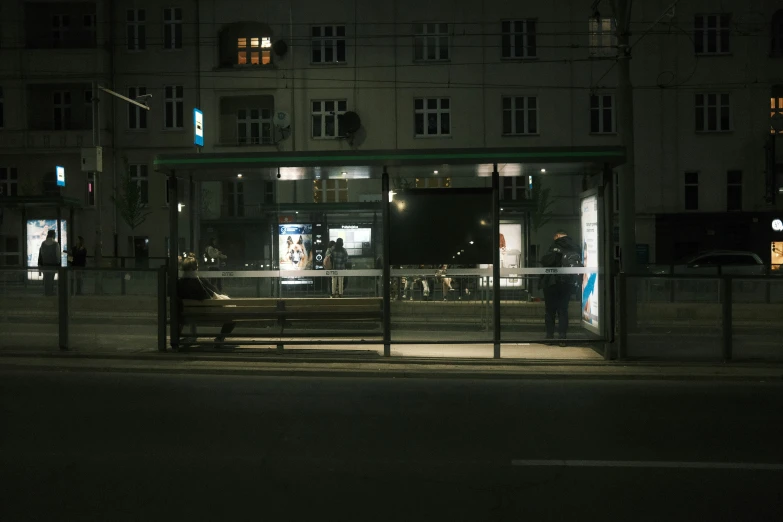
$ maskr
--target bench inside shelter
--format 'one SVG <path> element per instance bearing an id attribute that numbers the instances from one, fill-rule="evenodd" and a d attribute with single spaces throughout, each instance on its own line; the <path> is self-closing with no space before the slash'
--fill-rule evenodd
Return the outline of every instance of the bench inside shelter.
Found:
<path id="1" fill-rule="evenodd" d="M 193 339 L 187 344 L 196 344 L 199 337 L 215 336 L 215 334 L 199 333 L 198 327 L 221 327 L 224 323 L 237 322 L 236 331 L 227 337 L 248 339 L 274 337 L 311 337 L 315 335 L 333 337 L 380 336 L 383 313 L 383 302 L 381 297 L 350 297 L 346 298 L 249 298 L 197 300 L 181 300 L 180 324 L 191 327 L 189 334 L 182 334 Z M 371 330 L 356 328 L 368 324 L 372 326 Z M 254 344 L 243 340 L 241 344 Z"/>

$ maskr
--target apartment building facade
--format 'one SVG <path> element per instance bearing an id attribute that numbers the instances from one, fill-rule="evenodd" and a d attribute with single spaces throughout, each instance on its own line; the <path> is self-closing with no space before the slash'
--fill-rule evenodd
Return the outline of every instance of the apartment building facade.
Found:
<path id="1" fill-rule="evenodd" d="M 204 111 L 205 143 L 201 153 L 242 151 L 252 153 L 417 149 L 614 146 L 623 144 L 618 112 L 615 24 L 609 3 L 571 0 L 565 3 L 435 1 L 420 5 L 409 0 L 334 2 L 255 2 L 203 0 L 160 2 L 100 1 L 5 2 L 0 13 L 0 184 L 5 198 L 38 195 L 50 190 L 56 166 L 65 166 L 68 182 L 58 193 L 80 202 L 72 232 L 84 236 L 91 252 L 101 227 L 104 255 L 166 255 L 169 242 L 165 230 L 169 206 L 186 204 L 195 188 L 202 224 L 227 218 L 236 228 L 265 206 L 302 203 L 331 204 L 370 201 L 380 192 L 379 181 L 352 176 L 345 180 L 237 180 L 185 186 L 183 201 L 169 202 L 165 179 L 153 171 L 156 154 L 193 151 L 193 108 Z M 774 154 L 783 106 L 783 13 L 772 0 L 754 3 L 686 1 L 667 12 L 669 0 L 635 3 L 632 21 L 637 239 L 649 262 L 666 262 L 704 246 L 752 248 L 736 224 L 769 229 L 766 220 L 781 210 L 783 174 Z M 504 198 L 529 200 L 533 182 L 552 190 L 550 223 L 538 230 L 529 244 L 546 244 L 554 229 L 577 222 L 581 176 L 503 176 Z M 138 187 L 149 216 L 132 230 L 112 203 L 129 180 Z M 5 207 L 0 248 L 7 253 L 22 252 L 25 214 Z M 102 173 L 81 172 L 81 150 L 98 144 L 103 148 Z M 429 177 L 421 186 L 476 186 L 489 180 Z M 149 111 L 96 89 L 97 84 L 149 105 Z M 51 217 L 52 210 L 36 210 L 36 217 Z M 179 228 L 189 227 L 184 212 Z M 286 113 L 285 126 L 275 119 Z"/>

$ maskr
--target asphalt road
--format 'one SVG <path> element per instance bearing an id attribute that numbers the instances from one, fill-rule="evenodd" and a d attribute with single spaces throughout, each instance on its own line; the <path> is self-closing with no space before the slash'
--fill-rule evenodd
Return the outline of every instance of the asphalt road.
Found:
<path id="1" fill-rule="evenodd" d="M 89 520 L 112 521 L 186 520 L 455 520 L 619 520 L 715 520 L 770 521 L 783 519 L 783 383 L 750 383 L 643 381 L 385 379 L 227 376 L 211 375 L 2 371 L 0 379 L 0 520 Z"/>

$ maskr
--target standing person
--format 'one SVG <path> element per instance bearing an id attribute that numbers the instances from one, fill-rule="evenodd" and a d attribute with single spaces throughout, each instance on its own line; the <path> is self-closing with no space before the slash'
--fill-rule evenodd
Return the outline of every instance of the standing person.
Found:
<path id="1" fill-rule="evenodd" d="M 54 285 L 54 279 L 56 272 L 56 268 L 60 266 L 61 262 L 61 249 L 59 244 L 56 240 L 56 235 L 54 230 L 49 230 L 46 238 L 39 249 L 38 266 L 45 269 L 43 273 L 45 295 L 49 296 L 55 294 Z"/>
<path id="2" fill-rule="evenodd" d="M 202 280 L 195 274 L 198 270 L 198 262 L 194 254 L 191 254 L 182 259 L 181 268 L 183 275 L 177 282 L 177 291 L 179 299 L 199 300 L 201 301 L 211 299 L 227 299 L 229 297 L 220 293 L 207 281 Z M 216 344 L 222 344 L 225 340 L 226 336 L 234 330 L 236 323 L 232 322 L 224 323 L 220 333 L 215 339 Z M 181 337 L 184 326 L 181 322 L 179 326 L 179 333 Z"/>
<path id="3" fill-rule="evenodd" d="M 218 243 L 216 238 L 212 237 L 206 249 L 206 255 L 208 266 L 208 271 L 219 271 L 221 267 L 225 265 L 225 261 L 227 257 L 218 247 Z M 212 284 L 222 293 L 222 279 L 217 278 L 212 280 Z"/>
<path id="4" fill-rule="evenodd" d="M 332 270 L 332 260 L 331 255 L 335 244 L 336 244 L 333 240 L 328 242 L 328 246 L 325 253 L 323 263 L 323 268 L 326 270 Z M 327 284 L 329 287 L 327 290 L 331 296 L 334 292 L 331 286 L 331 278 L 327 278 Z"/>
<path id="5" fill-rule="evenodd" d="M 330 254 L 332 269 L 335 270 L 345 270 L 349 259 L 347 252 L 343 246 L 343 239 L 338 237 Z M 334 276 L 332 278 L 331 297 L 343 297 L 344 285 L 344 276 Z"/>
<path id="6" fill-rule="evenodd" d="M 568 306 L 571 295 L 574 291 L 578 276 L 568 275 L 547 274 L 542 276 L 539 283 L 544 292 L 545 310 L 546 340 L 554 340 L 555 324 L 555 315 L 558 319 L 558 333 L 561 347 L 565 345 L 563 341 L 567 338 L 568 320 Z M 541 258 L 541 266 L 546 267 L 559 267 L 570 266 L 569 259 L 579 258 L 579 262 L 581 266 L 581 256 L 579 246 L 564 230 L 558 230 L 554 236 L 554 241 L 545 255 Z"/>
<path id="7" fill-rule="evenodd" d="M 85 245 L 83 236 L 77 236 L 77 244 L 71 251 L 69 258 L 72 267 L 76 267 L 75 274 L 76 288 L 75 295 L 82 295 L 83 279 L 84 274 L 83 269 L 86 265 L 87 251 Z"/>

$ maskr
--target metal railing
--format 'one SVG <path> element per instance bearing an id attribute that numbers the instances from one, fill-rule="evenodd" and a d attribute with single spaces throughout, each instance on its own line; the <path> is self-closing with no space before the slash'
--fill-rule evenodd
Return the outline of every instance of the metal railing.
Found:
<path id="1" fill-rule="evenodd" d="M 0 321 L 3 333 L 0 337 L 0 347 L 13 349 L 34 348 L 50 349 L 93 348 L 98 345 L 117 350 L 148 351 L 155 348 L 165 350 L 166 342 L 167 300 L 166 267 L 162 266 L 157 269 L 42 268 L 24 269 L 0 268 Z"/>
<path id="2" fill-rule="evenodd" d="M 616 281 L 618 310 L 617 323 L 620 358 L 745 360 L 752 359 L 775 360 L 783 358 L 783 278 L 771 276 L 722 275 L 718 276 L 666 275 L 636 275 L 620 274 Z"/>

